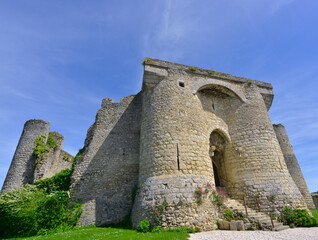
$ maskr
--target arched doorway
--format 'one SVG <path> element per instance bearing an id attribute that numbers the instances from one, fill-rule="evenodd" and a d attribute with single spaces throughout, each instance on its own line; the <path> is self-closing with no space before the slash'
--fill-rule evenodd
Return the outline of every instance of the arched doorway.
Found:
<path id="1" fill-rule="evenodd" d="M 225 187 L 226 179 L 226 173 L 224 157 L 224 153 L 227 141 L 225 137 L 223 137 L 221 133 L 217 130 L 216 130 L 211 133 L 210 138 L 210 151 L 211 162 L 213 169 L 214 178 L 216 187 Z"/>

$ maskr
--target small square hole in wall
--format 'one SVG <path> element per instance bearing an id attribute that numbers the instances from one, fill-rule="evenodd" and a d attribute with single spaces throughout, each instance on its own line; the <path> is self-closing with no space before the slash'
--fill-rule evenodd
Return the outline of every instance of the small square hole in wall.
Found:
<path id="1" fill-rule="evenodd" d="M 179 86 L 181 87 L 185 87 L 185 86 L 184 82 L 179 82 Z"/>

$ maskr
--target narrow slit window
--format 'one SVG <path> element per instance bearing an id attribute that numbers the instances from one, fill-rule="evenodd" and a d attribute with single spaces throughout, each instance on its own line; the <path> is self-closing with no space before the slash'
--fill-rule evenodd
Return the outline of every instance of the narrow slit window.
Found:
<path id="1" fill-rule="evenodd" d="M 179 86 L 181 87 L 185 87 L 185 83 L 183 82 L 179 82 Z"/>

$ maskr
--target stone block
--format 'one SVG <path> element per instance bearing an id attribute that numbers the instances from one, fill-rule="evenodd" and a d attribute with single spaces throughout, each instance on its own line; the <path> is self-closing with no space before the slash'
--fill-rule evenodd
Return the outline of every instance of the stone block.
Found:
<path id="1" fill-rule="evenodd" d="M 230 224 L 230 230 L 233 231 L 231 230 L 236 231 L 238 230 L 237 227 L 237 222 L 235 221 L 231 221 Z"/>
<path id="2" fill-rule="evenodd" d="M 243 220 L 238 220 L 237 223 L 237 230 L 240 231 L 244 231 L 245 229 L 244 223 Z"/>

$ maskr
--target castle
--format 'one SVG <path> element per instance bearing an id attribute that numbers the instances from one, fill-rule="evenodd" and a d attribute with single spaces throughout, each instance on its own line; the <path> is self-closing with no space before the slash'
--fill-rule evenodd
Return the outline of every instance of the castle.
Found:
<path id="1" fill-rule="evenodd" d="M 77 160 L 72 177 L 71 193 L 74 199 L 79 199 L 83 204 L 83 213 L 78 224 L 82 226 L 92 224 L 100 225 L 120 222 L 129 214 L 135 227 L 143 219 L 153 220 L 155 208 L 164 202 L 167 206 L 161 225 L 165 227 L 199 227 L 205 230 L 214 228 L 219 215 L 219 209 L 213 202 L 206 199 L 199 204 L 195 195 L 197 189 L 207 186 L 218 187 L 227 193 L 231 199 L 239 203 L 246 201 L 248 208 L 256 210 L 261 206 L 261 212 L 268 213 L 282 210 L 286 205 L 301 208 L 315 208 L 312 199 L 284 127 L 280 124 L 273 125 L 268 114 L 274 96 L 271 84 L 217 72 L 154 59 L 146 58 L 144 65 L 144 70 L 142 90 L 138 94 L 124 98 L 118 103 L 114 103 L 112 99 L 103 99 L 101 108 L 97 113 L 95 123 L 88 129 L 83 154 Z M 59 141 L 58 148 L 51 152 L 34 171 L 35 160 L 32 154 L 35 138 L 40 135 L 49 136 L 49 123 L 41 120 L 31 120 L 26 123 L 2 190 L 7 190 L 48 177 L 64 168 L 70 167 L 73 157 L 63 158 L 66 153 L 62 151 L 62 137 L 58 138 L 53 134 Z"/>

